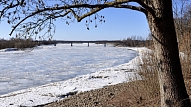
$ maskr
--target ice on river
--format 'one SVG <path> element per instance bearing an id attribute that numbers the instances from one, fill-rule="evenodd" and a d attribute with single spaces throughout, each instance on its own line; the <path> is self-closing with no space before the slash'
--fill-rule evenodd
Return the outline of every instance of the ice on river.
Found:
<path id="1" fill-rule="evenodd" d="M 84 44 L 79 44 L 75 46 L 71 47 L 65 44 L 60 44 L 55 47 L 53 46 L 42 46 L 35 48 L 32 52 L 26 51 L 22 51 L 0 52 L 0 90 L 1 94 L 5 94 L 0 96 L 0 106 L 4 107 L 31 106 L 41 105 L 59 100 L 65 96 L 67 96 L 72 93 L 77 93 L 94 89 L 101 88 L 107 85 L 112 85 L 124 82 L 126 82 L 131 79 L 135 76 L 135 72 L 129 72 L 133 69 L 136 69 L 140 63 L 138 60 L 141 55 L 137 56 L 137 52 L 140 50 L 144 50 L 146 48 L 131 48 L 137 51 L 128 50 L 128 48 L 104 47 L 101 45 L 90 44 L 90 47 L 88 47 Z"/>

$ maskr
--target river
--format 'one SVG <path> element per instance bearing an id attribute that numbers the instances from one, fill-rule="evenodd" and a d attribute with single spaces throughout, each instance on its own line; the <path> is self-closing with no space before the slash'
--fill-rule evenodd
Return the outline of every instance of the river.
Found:
<path id="1" fill-rule="evenodd" d="M 126 48 L 119 48 L 110 46 L 104 47 L 103 45 L 91 44 L 88 48 L 87 44 L 75 44 L 71 48 L 70 44 L 57 44 L 57 46 L 50 45 L 48 46 L 42 46 L 36 47 L 31 51 L 0 51 L 0 95 L 19 90 L 42 85 L 54 82 L 63 81 L 74 77 L 91 73 L 98 71 L 102 69 L 113 67 L 122 64 L 127 63 L 137 55 L 136 51 L 129 50 Z"/>

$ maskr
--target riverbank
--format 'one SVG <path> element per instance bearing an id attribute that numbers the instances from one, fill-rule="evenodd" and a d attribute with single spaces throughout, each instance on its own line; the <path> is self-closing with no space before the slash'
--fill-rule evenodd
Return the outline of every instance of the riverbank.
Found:
<path id="1" fill-rule="evenodd" d="M 143 57 L 141 53 L 146 50 L 148 50 L 145 48 L 126 48 L 128 49 L 132 49 L 137 51 L 139 55 L 128 63 L 124 64 L 114 67 L 102 70 L 94 73 L 81 76 L 65 81 L 53 83 L 41 86 L 35 88 L 31 88 L 24 90 L 22 90 L 4 95 L 0 96 L 1 107 L 2 106 L 13 106 L 11 107 L 18 106 L 30 106 L 45 105 L 49 103 L 59 101 L 70 96 L 71 95 L 75 95 L 76 93 L 76 96 L 81 95 L 80 93 L 84 92 L 89 93 L 85 91 L 100 89 L 104 87 L 109 87 L 107 86 L 112 85 L 111 87 L 115 87 L 114 85 L 122 83 L 124 83 L 132 81 L 136 76 L 136 80 L 141 80 L 141 78 L 137 78 L 138 77 L 136 72 L 133 72 L 134 69 L 138 69 L 141 62 L 141 57 Z M 112 89 L 114 93 L 109 93 L 109 95 L 114 96 L 112 95 L 119 92 L 115 90 L 114 91 L 113 88 L 109 88 L 108 92 L 113 92 L 111 91 Z M 106 93 L 107 96 L 107 92 L 103 91 L 104 92 L 99 91 L 102 93 Z M 120 90 L 126 90 L 126 88 L 122 89 Z"/>
<path id="2" fill-rule="evenodd" d="M 143 87 L 144 82 L 142 80 L 138 80 L 140 81 L 132 82 L 122 83 L 114 85 L 108 86 L 106 86 L 102 88 L 84 92 L 82 92 L 73 96 L 48 104 L 42 105 L 40 106 L 49 107 L 159 107 L 160 105 L 160 100 L 159 96 L 154 99 L 149 101 L 145 99 L 147 98 L 146 94 L 135 93 L 136 87 L 131 87 L 134 86 L 136 84 L 137 86 L 138 84 L 140 88 Z M 146 90 L 139 91 L 142 92 Z"/>
<path id="3" fill-rule="evenodd" d="M 132 80 L 131 82 L 127 82 L 121 83 L 115 85 L 105 86 L 102 88 L 88 91 L 82 92 L 67 98 L 48 104 L 42 106 L 49 107 L 146 107 L 144 106 L 153 107 L 159 107 L 160 105 L 160 100 L 159 96 L 156 96 L 155 99 L 151 100 L 146 100 L 148 96 L 147 96 L 146 92 L 145 94 L 143 93 L 149 90 L 146 90 L 144 85 L 146 81 L 142 80 L 138 80 L 134 81 Z M 132 70 L 134 73 L 134 70 L 138 70 L 138 66 L 142 63 L 141 60 L 144 54 L 144 53 L 149 51 L 148 49 L 140 48 L 132 48 L 130 49 L 135 50 L 138 52 L 139 56 L 138 56 L 131 61 L 131 65 L 136 65 L 136 68 L 133 68 Z M 139 90 L 142 89 L 144 90 Z"/>

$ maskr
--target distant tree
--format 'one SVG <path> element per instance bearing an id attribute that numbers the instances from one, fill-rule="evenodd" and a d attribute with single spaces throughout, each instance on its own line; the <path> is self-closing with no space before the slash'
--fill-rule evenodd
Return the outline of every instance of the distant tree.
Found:
<path id="1" fill-rule="evenodd" d="M 190 102 L 189 97 L 186 91 L 180 63 L 178 46 L 176 34 L 173 19 L 172 4 L 172 0 L 54 0 L 56 1 L 50 0 L 1 0 L 0 5 L 1 12 L 0 16 L 1 20 L 6 18 L 8 23 L 13 25 L 10 35 L 12 35 L 13 31 L 20 31 L 19 36 L 31 36 L 36 35 L 44 29 L 47 29 L 46 35 L 47 33 L 51 39 L 55 27 L 54 22 L 58 18 L 66 20 L 66 24 L 68 24 L 75 19 L 79 22 L 83 19 L 91 15 L 94 15 L 94 20 L 99 20 L 100 22 L 104 22 L 104 16 L 100 16 L 96 13 L 106 8 L 124 8 L 138 11 L 144 13 L 147 18 L 152 36 L 154 39 L 154 45 L 156 53 L 156 57 L 158 58 L 159 73 L 159 77 L 161 100 L 161 107 L 171 107 L 176 105 L 179 101 L 181 107 L 190 107 Z M 87 25 L 87 29 L 89 29 L 88 24 L 93 21 L 90 19 L 86 21 Z M 135 2 L 139 4 L 139 6 L 128 4 L 131 2 Z"/>
<path id="2" fill-rule="evenodd" d="M 189 0 L 176 0 L 175 2 L 174 0 L 173 6 L 174 20 L 177 34 L 179 38 L 178 38 L 179 40 L 182 36 L 183 38 L 184 33 L 189 31 L 191 28 L 191 1 Z"/>
<path id="3" fill-rule="evenodd" d="M 191 1 L 189 0 L 176 0 L 173 4 L 173 9 L 175 26 L 178 40 L 179 45 L 179 49 L 183 52 L 187 54 L 191 53 L 190 52 L 191 40 L 191 35 L 190 37 L 191 31 Z"/>

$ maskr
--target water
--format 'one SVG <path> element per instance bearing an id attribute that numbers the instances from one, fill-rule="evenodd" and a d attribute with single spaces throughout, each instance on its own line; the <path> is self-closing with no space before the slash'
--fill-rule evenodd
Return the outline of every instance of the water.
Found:
<path id="1" fill-rule="evenodd" d="M 28 88 L 45 84 L 53 82 L 61 81 L 76 77 L 77 76 L 95 72 L 102 69 L 119 65 L 127 62 L 136 56 L 136 52 L 134 51 L 128 50 L 124 48 L 109 47 L 105 47 L 102 45 L 90 44 L 90 47 L 87 47 L 87 44 L 76 44 L 72 47 L 66 44 L 59 44 L 56 46 L 41 46 L 36 48 L 32 51 L 20 51 L 0 52 L 0 95 L 3 94 L 22 89 Z"/>

